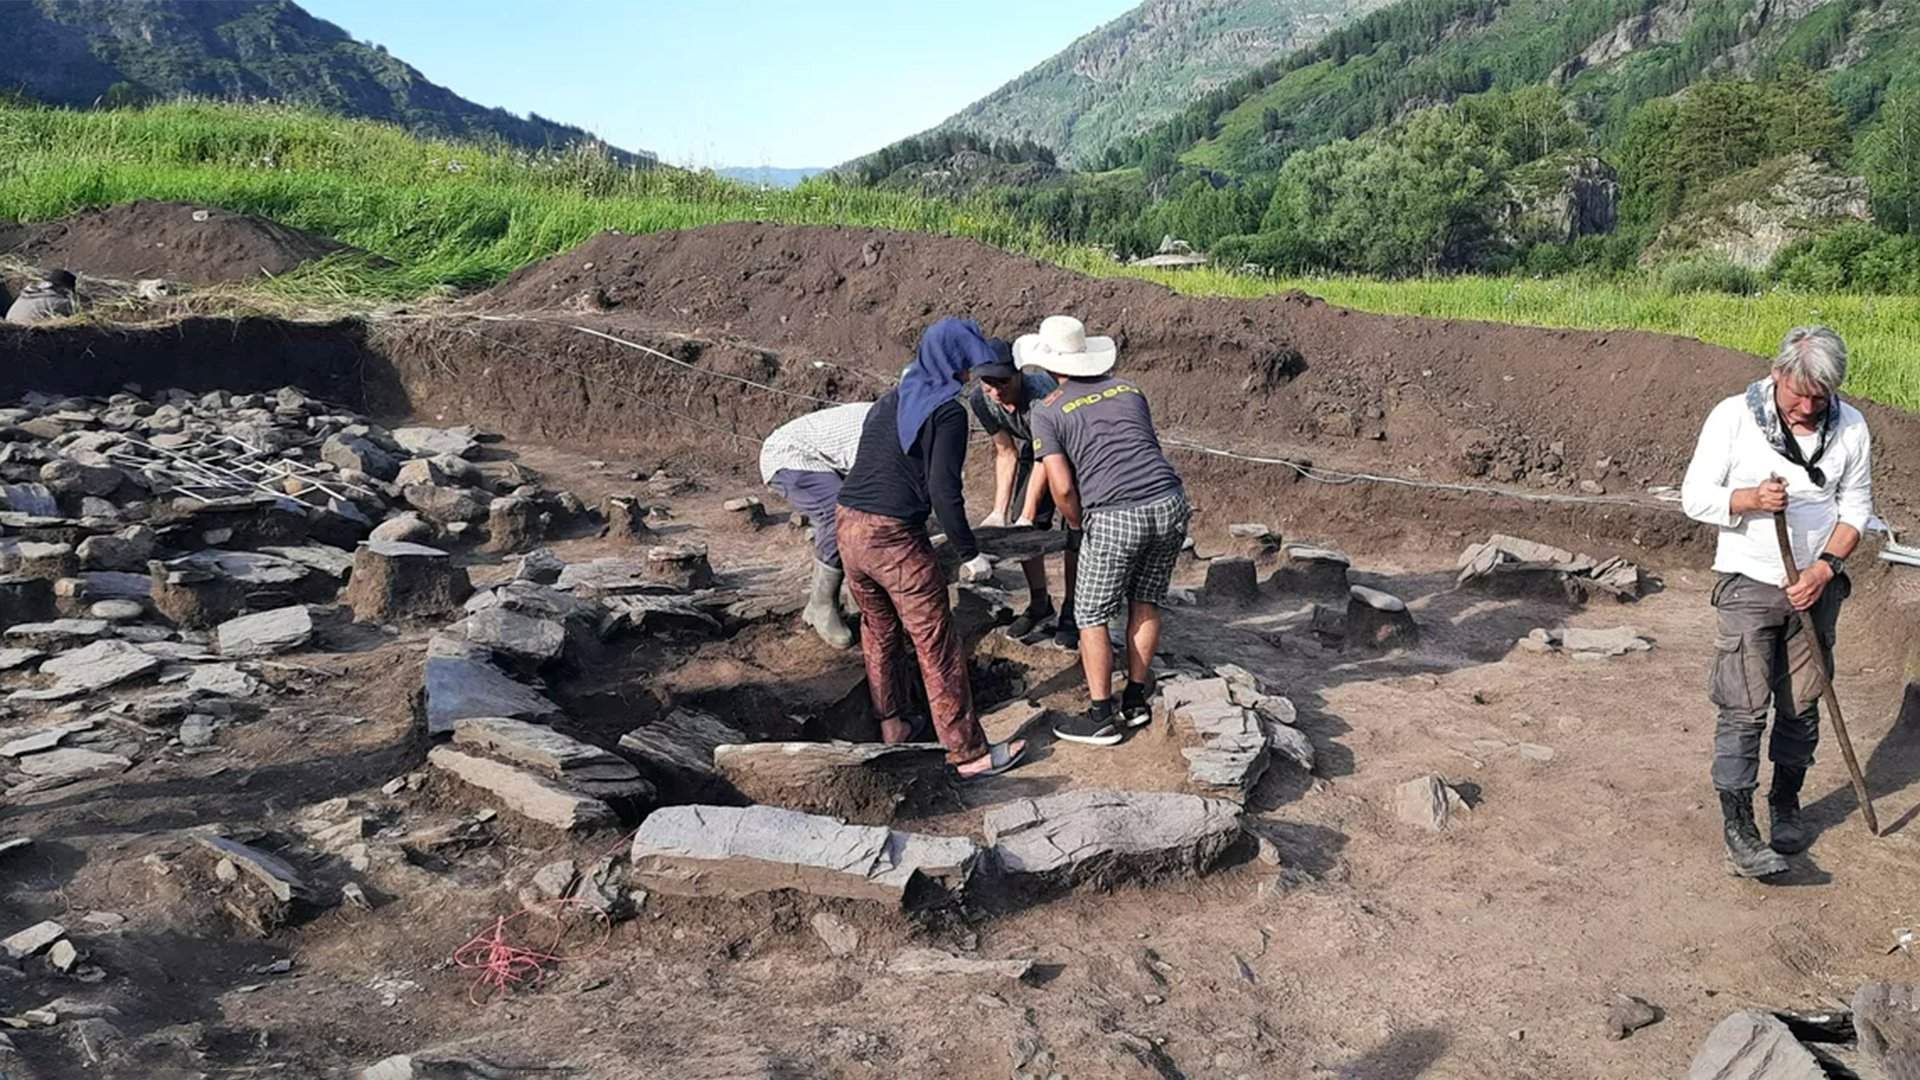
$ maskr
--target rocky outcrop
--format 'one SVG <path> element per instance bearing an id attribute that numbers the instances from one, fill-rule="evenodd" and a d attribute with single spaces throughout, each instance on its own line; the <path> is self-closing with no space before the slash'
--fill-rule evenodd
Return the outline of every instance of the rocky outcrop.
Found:
<path id="1" fill-rule="evenodd" d="M 1676 42 L 1681 39 L 1692 25 L 1698 12 L 1696 5 L 1682 0 L 1668 0 L 1643 12 L 1624 19 L 1594 41 L 1578 56 L 1570 60 L 1554 71 L 1551 77 L 1554 85 L 1562 85 L 1584 71 L 1606 65 L 1648 47 Z"/>
<path id="2" fill-rule="evenodd" d="M 1510 244 L 1569 243 L 1583 236 L 1611 234 L 1617 225 L 1621 190 L 1617 169 L 1599 158 L 1583 155 L 1536 162 L 1516 170 L 1508 186 L 1504 229 Z"/>
<path id="3" fill-rule="evenodd" d="M 1710 209 L 1683 215 L 1666 225 L 1641 257 L 1641 266 L 1650 266 L 1678 255 L 1693 253 L 1722 257 L 1735 264 L 1755 271 L 1767 268 L 1785 247 L 1834 225 L 1849 221 L 1872 222 L 1868 182 L 1803 153 L 1765 163 L 1716 185 L 1706 201 Z"/>

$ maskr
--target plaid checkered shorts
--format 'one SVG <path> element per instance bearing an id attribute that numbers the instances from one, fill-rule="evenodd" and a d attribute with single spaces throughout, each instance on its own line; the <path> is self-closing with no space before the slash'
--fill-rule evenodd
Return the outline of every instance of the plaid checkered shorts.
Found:
<path id="1" fill-rule="evenodd" d="M 1153 502 L 1125 509 L 1090 512 L 1087 516 L 1073 587 L 1075 625 L 1082 629 L 1107 625 L 1120 611 L 1123 600 L 1163 605 L 1178 555 L 1186 537 L 1191 509 L 1182 491 Z"/>

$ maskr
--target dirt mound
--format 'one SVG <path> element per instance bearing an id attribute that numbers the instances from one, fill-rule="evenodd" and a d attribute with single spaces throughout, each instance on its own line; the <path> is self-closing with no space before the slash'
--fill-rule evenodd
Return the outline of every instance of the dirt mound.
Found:
<path id="1" fill-rule="evenodd" d="M 695 333 L 740 337 L 885 374 L 897 371 L 924 326 L 944 314 L 967 314 L 1000 336 L 1029 331 L 1047 314 L 1070 311 L 1122 343 L 1122 365 L 1149 388 L 1162 427 L 1212 445 L 1268 453 L 1304 453 L 1325 464 L 1348 463 L 1440 480 L 1478 480 L 1575 493 L 1583 480 L 1602 484 L 1609 493 L 1678 482 L 1707 409 L 1766 371 L 1759 358 L 1685 338 L 1636 332 L 1586 332 L 1361 314 L 1298 293 L 1255 301 L 1186 297 L 1147 282 L 1091 278 L 964 239 L 860 229 L 729 224 L 646 236 L 602 234 L 572 252 L 526 269 L 474 302 L 483 308 L 598 310 Z M 1896 410 L 1868 406 L 1885 479 L 1920 466 L 1920 424 Z"/>
<path id="2" fill-rule="evenodd" d="M 283 274 L 307 262 L 355 249 L 336 241 L 256 216 L 184 203 L 142 200 L 82 213 L 51 222 L 0 228 L 0 251 L 42 267 L 64 267 L 87 275 L 125 280 L 160 278 L 197 284 L 209 284 Z"/>

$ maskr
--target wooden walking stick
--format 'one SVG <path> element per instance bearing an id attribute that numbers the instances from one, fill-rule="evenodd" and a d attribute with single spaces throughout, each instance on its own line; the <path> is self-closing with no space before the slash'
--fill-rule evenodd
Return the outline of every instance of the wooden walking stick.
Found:
<path id="1" fill-rule="evenodd" d="M 1822 696 L 1854 788 L 1867 827 L 1872 835 L 1879 836 L 1879 827 L 1864 777 L 1849 736 L 1833 684 L 1832 674 L 1810 610 L 1797 611 L 1802 631 L 1813 643 L 1813 659 L 1822 677 Z M 1793 556 L 1785 513 L 1774 514 L 1776 535 L 1789 587 L 1798 583 L 1799 573 Z"/>

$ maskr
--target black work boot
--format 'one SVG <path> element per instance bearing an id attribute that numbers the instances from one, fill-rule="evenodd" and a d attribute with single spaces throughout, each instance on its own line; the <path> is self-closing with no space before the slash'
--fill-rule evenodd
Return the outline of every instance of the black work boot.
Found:
<path id="1" fill-rule="evenodd" d="M 1783 854 L 1795 854 L 1805 851 L 1810 845 L 1813 835 L 1802 819 L 1799 797 L 1806 775 L 1806 769 L 1776 764 L 1768 799 L 1770 811 L 1770 846 L 1776 852 Z"/>
<path id="2" fill-rule="evenodd" d="M 1724 821 L 1724 833 L 1728 859 L 1732 872 L 1741 877 L 1758 878 L 1786 872 L 1789 868 L 1787 861 L 1763 842 L 1759 834 L 1753 811 L 1753 787 L 1736 791 L 1718 790 Z"/>

